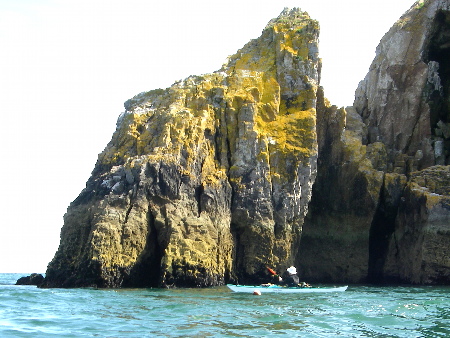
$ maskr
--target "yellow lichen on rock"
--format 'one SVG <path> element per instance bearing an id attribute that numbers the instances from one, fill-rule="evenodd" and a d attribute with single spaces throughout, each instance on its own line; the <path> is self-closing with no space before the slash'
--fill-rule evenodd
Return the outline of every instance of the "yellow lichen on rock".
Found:
<path id="1" fill-rule="evenodd" d="M 244 279 L 259 269 L 263 263 L 289 264 L 295 255 L 290 249 L 298 239 L 311 196 L 312 186 L 315 178 L 317 157 L 316 106 L 320 64 L 318 56 L 318 23 L 298 9 L 284 12 L 266 27 L 259 38 L 251 41 L 228 59 L 227 63 L 216 73 L 188 77 L 163 90 L 159 89 L 139 94 L 125 103 L 125 112 L 120 116 L 112 139 L 99 158 L 93 177 L 77 202 L 90 210 L 87 228 L 77 235 L 89 238 L 82 254 L 85 271 L 100 271 L 104 285 L 114 286 L 144 278 L 143 285 L 165 285 L 202 286 L 223 284 L 224 278 L 237 271 Z M 149 269 L 159 271 L 153 276 Z"/>

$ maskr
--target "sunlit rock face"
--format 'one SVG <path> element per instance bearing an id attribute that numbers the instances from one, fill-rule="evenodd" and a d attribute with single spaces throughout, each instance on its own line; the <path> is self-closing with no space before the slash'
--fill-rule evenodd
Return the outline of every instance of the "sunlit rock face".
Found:
<path id="1" fill-rule="evenodd" d="M 298 9 L 284 11 L 267 25 L 259 38 L 251 41 L 235 54 L 216 72 L 179 81 L 169 88 L 144 92 L 127 101 L 111 141 L 101 154 L 86 187 L 69 207 L 64 219 L 60 246 L 47 271 L 44 286 L 146 287 L 151 286 L 215 286 L 228 282 L 251 283 L 268 282 L 267 265 L 280 272 L 293 263 L 303 281 L 327 283 L 385 283 L 450 284 L 450 278 L 450 4 L 450 0 L 417 1 L 381 40 L 368 74 L 358 87 L 353 107 L 339 108 L 329 103 L 319 85 L 321 64 L 318 55 L 318 23 Z"/>
<path id="2" fill-rule="evenodd" d="M 361 82 L 356 92 L 354 107 L 338 109 L 325 102 L 318 109 L 317 125 L 319 144 L 319 157 L 318 174 L 308 215 L 303 228 L 303 235 L 297 261 L 304 278 L 312 281 L 345 282 L 389 282 L 435 284 L 450 284 L 450 217 L 448 181 L 450 144 L 450 0 L 417 1 L 400 19 L 382 39 L 376 51 L 376 56 L 365 79 Z"/>
<path id="3" fill-rule="evenodd" d="M 277 268 L 293 263 L 298 247 L 302 226 L 308 207 L 316 174 L 317 155 L 316 110 L 320 65 L 318 54 L 319 24 L 299 9 L 284 11 L 267 25 L 259 38 L 251 41 L 235 54 L 215 73 L 190 77 L 167 88 L 142 93 L 125 102 L 125 112 L 119 117 L 116 130 L 110 142 L 101 154 L 86 187 L 68 208 L 61 233 L 60 247 L 48 267 L 45 285 L 51 287 L 97 286 L 102 287 L 167 286 L 210 286 L 223 284 L 227 281 L 252 282 L 264 280 L 265 264 Z"/>

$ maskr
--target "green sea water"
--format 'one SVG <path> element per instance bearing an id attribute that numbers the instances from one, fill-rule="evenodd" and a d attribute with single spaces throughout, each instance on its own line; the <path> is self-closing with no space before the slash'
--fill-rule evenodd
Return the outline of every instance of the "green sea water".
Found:
<path id="1" fill-rule="evenodd" d="M 450 337 L 450 287 L 395 287 L 351 286 L 345 292 L 326 294 L 263 294 L 259 296 L 235 293 L 224 287 L 201 289 L 178 289 L 172 290 L 150 289 L 126 289 L 106 290 L 84 289 L 40 289 L 33 286 L 17 286 L 13 285 L 18 278 L 27 274 L 0 274 L 0 337 L 279 337 Z"/>

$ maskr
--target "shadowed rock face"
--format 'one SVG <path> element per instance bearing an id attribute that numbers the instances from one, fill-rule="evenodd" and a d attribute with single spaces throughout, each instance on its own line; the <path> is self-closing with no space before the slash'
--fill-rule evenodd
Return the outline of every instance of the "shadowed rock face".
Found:
<path id="1" fill-rule="evenodd" d="M 363 282 L 367 278 L 369 258 L 370 228 L 379 204 L 380 191 L 383 184 L 383 169 L 386 164 L 386 151 L 384 145 L 380 142 L 369 145 L 363 144 L 365 126 L 361 118 L 351 106 L 346 109 L 330 106 L 319 92 L 319 102 L 317 112 L 317 119 L 319 147 L 318 174 L 313 189 L 313 195 L 308 214 L 305 220 L 299 252 L 296 262 L 302 278 L 311 282 Z"/>
<path id="2" fill-rule="evenodd" d="M 450 278 L 449 248 L 450 236 L 450 166 L 434 166 L 412 174 L 400 202 L 394 230 L 388 247 L 385 265 L 381 271 L 381 275 L 387 282 L 408 282 L 416 284 L 449 284 Z"/>
<path id="3" fill-rule="evenodd" d="M 308 216 L 305 222 L 297 261 L 304 278 L 311 281 L 346 282 L 387 282 L 445 284 L 450 282 L 450 257 L 447 249 L 450 244 L 450 214 L 448 185 L 450 145 L 449 85 L 450 39 L 450 1 L 418 1 L 400 19 L 381 40 L 369 72 L 356 91 L 354 106 L 343 110 L 324 103 L 318 107 L 317 122 L 319 148 L 318 173 Z"/>
<path id="4" fill-rule="evenodd" d="M 316 172 L 317 152 L 316 121 L 316 94 L 319 83 L 318 23 L 299 10 L 284 10 L 280 16 L 269 23 L 259 38 L 251 41 L 229 59 L 219 71 L 201 76 L 192 76 L 164 90 L 155 90 L 139 94 L 125 103 L 126 110 L 119 118 L 112 140 L 101 154 L 86 187 L 68 209 L 64 219 L 60 246 L 46 273 L 46 286 L 94 286 L 105 287 L 136 286 L 212 286 L 239 279 L 241 283 L 263 280 L 266 264 L 276 267 L 293 263 Z"/>

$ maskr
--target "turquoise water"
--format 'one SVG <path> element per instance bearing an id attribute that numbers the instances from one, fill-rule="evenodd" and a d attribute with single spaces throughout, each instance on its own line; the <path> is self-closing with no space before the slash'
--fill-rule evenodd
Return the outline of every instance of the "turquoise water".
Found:
<path id="1" fill-rule="evenodd" d="M 14 286 L 15 281 L 24 274 L 0 274 L 0 337 L 273 337 L 277 336 L 306 337 L 450 337 L 450 287 L 387 287 L 349 286 L 348 290 L 342 293 L 306 295 L 265 294 L 259 295 L 231 293 L 226 287 L 203 289 L 181 289 L 175 290 L 141 289 L 101 290 L 87 289 L 41 289 L 31 286 Z"/>

